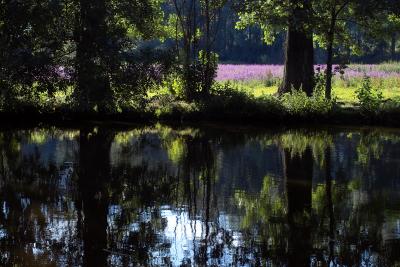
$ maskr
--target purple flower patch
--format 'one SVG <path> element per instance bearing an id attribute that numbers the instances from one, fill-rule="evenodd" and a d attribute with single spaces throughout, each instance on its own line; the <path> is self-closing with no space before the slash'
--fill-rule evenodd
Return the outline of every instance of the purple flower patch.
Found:
<path id="1" fill-rule="evenodd" d="M 244 81 L 259 80 L 275 78 L 282 78 L 284 69 L 283 65 L 242 65 L 224 64 L 220 64 L 217 73 L 217 81 L 226 81 L 230 80 L 235 81 Z M 338 65 L 334 65 L 333 68 L 335 74 L 340 76 L 345 79 L 363 77 L 365 73 L 372 78 L 385 78 L 396 77 L 400 78 L 400 72 L 398 71 L 388 69 L 386 70 L 378 65 L 351 65 L 344 69 Z M 316 72 L 325 71 L 326 67 L 325 65 L 316 65 L 315 68 Z"/>

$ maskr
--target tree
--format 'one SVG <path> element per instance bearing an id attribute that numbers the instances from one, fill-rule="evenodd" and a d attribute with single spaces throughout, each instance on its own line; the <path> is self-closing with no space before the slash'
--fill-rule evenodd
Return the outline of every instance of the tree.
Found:
<path id="1" fill-rule="evenodd" d="M 386 9 L 385 11 L 378 15 L 374 22 L 378 22 L 376 24 L 374 23 L 372 28 L 373 30 L 372 37 L 377 40 L 384 42 L 388 49 L 386 57 L 393 61 L 397 59 L 397 47 L 398 35 L 400 31 L 400 16 L 393 13 Z"/>
<path id="2" fill-rule="evenodd" d="M 125 0 L 102 0 L 98 1 L 78 0 L 38 1 L 30 0 L 26 1 L 0 1 L 0 73 L 1 101 L 8 110 L 14 108 L 16 99 L 23 97 L 36 100 L 42 92 L 52 95 L 56 91 L 60 91 L 73 86 L 75 104 L 78 109 L 85 112 L 97 110 L 105 112 L 116 109 L 116 99 L 127 95 L 125 91 L 130 91 L 130 95 L 134 94 L 143 95 L 140 91 L 144 85 L 148 85 L 148 81 L 157 79 L 164 71 L 164 54 L 157 50 L 144 53 L 140 46 L 144 41 L 157 38 L 162 39 L 167 35 L 167 28 L 164 24 L 164 14 L 161 8 L 162 0 L 131 1 Z"/>
<path id="3" fill-rule="evenodd" d="M 355 1 L 349 0 L 330 0 L 326 1 L 320 1 L 314 5 L 314 13 L 318 23 L 321 36 L 324 40 L 323 44 L 327 50 L 326 71 L 325 98 L 331 99 L 332 84 L 333 68 L 333 49 L 335 38 L 339 28 L 340 28 L 342 33 L 346 28 L 345 22 L 341 21 L 340 27 L 338 27 L 338 23 L 340 23 L 341 17 L 348 17 L 349 13 L 348 6 Z"/>
<path id="4" fill-rule="evenodd" d="M 313 12 L 316 36 L 317 42 L 327 50 L 326 69 L 325 95 L 327 99 L 331 99 L 332 91 L 333 63 L 335 45 L 343 47 L 356 52 L 360 49 L 353 32 L 355 28 L 356 35 L 363 34 L 375 34 L 382 38 L 382 25 L 389 27 L 388 24 L 379 23 L 380 18 L 384 17 L 383 20 L 390 22 L 389 18 L 387 13 L 389 9 L 386 3 L 369 0 L 364 1 L 350 0 L 327 0 L 325 1 L 316 1 L 313 5 Z M 395 26 L 395 23 L 390 25 Z"/>
<path id="5" fill-rule="evenodd" d="M 46 92 L 50 94 L 57 90 L 61 90 L 71 83 L 66 69 L 61 66 L 67 66 L 72 52 L 71 36 L 73 25 L 73 18 L 69 15 L 74 12 L 74 7 L 70 0 L 50 1 L 39 1 L 28 0 L 26 1 L 0 1 L 0 90 L 3 108 L 10 109 L 15 108 L 15 103 L 17 96 L 27 96 L 33 98 L 40 92 Z"/>
<path id="6" fill-rule="evenodd" d="M 396 16 L 396 15 L 391 14 L 388 16 L 389 32 L 391 32 L 391 47 L 390 45 L 391 58 L 392 60 L 396 60 L 397 58 L 396 54 L 397 54 L 396 48 L 398 36 L 398 34 L 400 31 L 400 16 Z"/>
<path id="7" fill-rule="evenodd" d="M 284 32 L 278 32 L 274 42 L 266 45 L 262 38 L 263 32 L 258 25 L 250 26 L 242 30 L 235 29 L 235 25 L 239 18 L 238 14 L 232 5 L 235 0 L 228 0 L 220 12 L 219 18 L 219 31 L 218 38 L 215 39 L 214 47 L 220 61 L 231 62 L 266 64 L 282 64 L 284 55 L 283 51 L 284 37 Z"/>
<path id="8" fill-rule="evenodd" d="M 298 90 L 301 89 L 306 92 L 308 96 L 312 96 L 314 85 L 314 58 L 313 35 L 310 22 L 311 20 L 311 0 L 292 0 L 290 3 L 290 7 L 286 41 L 285 48 L 286 52 L 284 74 L 283 82 L 278 91 L 280 95 L 291 91 L 293 88 Z"/>
<path id="9" fill-rule="evenodd" d="M 76 65 L 78 85 L 75 94 L 79 102 L 80 110 L 85 111 L 109 111 L 115 108 L 114 98 L 117 90 L 121 88 L 134 91 L 135 87 L 139 87 L 137 80 L 143 81 L 140 76 L 141 70 L 139 64 L 143 63 L 144 59 L 136 57 L 133 52 L 139 49 L 138 43 L 142 41 L 157 38 L 163 38 L 167 33 L 164 24 L 164 14 L 161 9 L 161 0 L 134 1 L 122 0 L 117 1 L 107 0 L 94 1 L 86 0 L 80 0 L 79 19 L 76 34 L 77 52 Z M 145 64 L 148 69 L 152 64 Z"/>
<path id="10" fill-rule="evenodd" d="M 196 86 L 197 82 L 193 74 L 192 68 L 198 53 L 198 20 L 198 4 L 196 0 L 172 0 L 171 3 L 175 12 L 171 16 L 170 20 L 174 21 L 175 25 L 175 40 L 177 43 L 177 50 L 179 50 L 179 40 L 182 39 L 183 65 L 183 74 L 185 97 L 190 100 L 195 98 Z"/>
<path id="11" fill-rule="evenodd" d="M 313 34 L 311 29 L 312 7 L 312 0 L 291 0 L 289 1 L 245 1 L 236 4 L 236 8 L 239 12 L 239 21 L 236 27 L 243 29 L 251 25 L 259 25 L 264 33 L 264 40 L 268 43 L 273 42 L 275 33 L 286 28 L 285 61 L 285 66 L 283 82 L 278 91 L 279 94 L 283 94 L 292 90 L 292 88 L 304 90 L 309 96 L 312 94 L 314 85 L 314 65 Z"/>
<path id="12" fill-rule="evenodd" d="M 106 111 L 107 102 L 112 104 L 112 92 L 109 75 L 107 69 L 107 55 L 111 53 L 112 48 L 109 43 L 109 31 L 107 23 L 107 8 L 105 0 L 94 1 L 86 0 L 80 0 L 79 20 L 77 28 L 77 54 L 76 63 L 77 79 L 78 85 L 76 91 L 79 101 L 79 106 L 80 110 L 86 112 L 98 109 L 102 111 Z"/>
<path id="13" fill-rule="evenodd" d="M 202 78 L 202 93 L 203 97 L 207 97 L 211 89 L 214 79 L 216 71 L 217 65 L 216 67 L 217 59 L 216 55 L 213 51 L 213 47 L 217 33 L 219 29 L 218 25 L 219 17 L 219 13 L 221 9 L 225 4 L 225 0 L 202 0 L 201 3 L 203 7 L 204 27 L 204 48 L 202 57 L 201 57 L 203 69 Z"/>
<path id="14" fill-rule="evenodd" d="M 219 29 L 220 12 L 226 1 L 224 0 L 172 0 L 171 3 L 174 9 L 173 20 L 175 22 L 176 38 L 177 44 L 182 38 L 183 48 L 183 78 L 185 85 L 185 97 L 189 100 L 197 99 L 200 96 L 207 97 L 214 81 L 217 65 L 217 57 L 213 50 L 217 33 Z"/>

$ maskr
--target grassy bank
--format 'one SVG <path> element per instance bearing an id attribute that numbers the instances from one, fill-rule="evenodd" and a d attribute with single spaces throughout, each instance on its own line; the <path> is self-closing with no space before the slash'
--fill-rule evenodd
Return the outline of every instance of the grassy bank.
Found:
<path id="1" fill-rule="evenodd" d="M 203 101 L 188 103 L 175 96 L 169 95 L 157 95 L 148 99 L 140 106 L 136 105 L 128 106 L 107 114 L 98 112 L 82 113 L 77 111 L 65 103 L 47 101 L 39 105 L 32 101 L 28 103 L 21 103 L 16 110 L 0 112 L 0 118 L 3 123 L 25 123 L 41 121 L 52 123 L 64 123 L 84 121 L 117 121 L 142 123 L 147 122 L 164 121 L 180 123 L 187 122 L 195 123 L 211 121 L 238 124 L 284 125 L 305 124 L 375 125 L 400 127 L 400 102 L 394 101 L 388 101 L 380 103 L 378 109 L 372 111 L 366 110 L 359 106 L 344 106 L 335 102 L 316 97 L 310 98 L 305 97 L 301 92 L 296 92 L 283 98 L 279 98 L 269 95 L 256 96 L 229 87 L 225 87 L 213 92 L 209 99 Z"/>
<path id="2" fill-rule="evenodd" d="M 302 91 L 296 91 L 278 98 L 275 94 L 281 81 L 280 75 L 283 66 L 273 66 L 265 75 L 266 66 L 256 66 L 250 76 L 239 72 L 252 69 L 243 67 L 236 69 L 231 64 L 227 77 L 232 80 L 222 80 L 218 77 L 209 97 L 195 102 L 188 102 L 184 100 L 182 83 L 175 75 L 165 80 L 162 84 L 154 85 L 143 95 L 135 95 L 130 98 L 123 97 L 115 99 L 115 109 L 106 114 L 95 111 L 83 113 L 79 112 L 74 104 L 73 93 L 73 88 L 69 87 L 64 91 L 54 91 L 51 95 L 34 90 L 25 94 L 3 102 L 0 112 L 0 119 L 8 122 L 34 120 L 58 121 L 111 120 L 135 122 L 165 121 L 186 122 L 211 121 L 220 121 L 236 123 L 279 124 L 335 124 L 400 126 L 400 67 L 396 64 L 392 63 L 384 65 L 353 65 L 349 72 L 335 75 L 333 82 L 333 91 L 334 99 L 329 101 L 324 98 L 323 79 L 317 84 L 315 94 L 311 97 L 307 97 Z M 364 74 L 372 76 L 366 79 Z"/>
<path id="3" fill-rule="evenodd" d="M 345 106 L 349 107 L 358 105 L 358 100 L 356 94 L 357 89 L 359 88 L 362 82 L 362 78 L 355 78 L 350 81 L 346 81 L 337 79 L 334 79 L 333 87 L 332 89 L 334 98 L 335 96 L 338 102 Z M 261 97 L 266 96 L 273 95 L 277 92 L 278 88 L 278 83 L 272 85 L 261 80 L 255 80 L 251 81 L 229 81 L 232 85 L 240 91 L 243 91 L 256 97 Z M 371 78 L 373 86 L 381 89 L 385 100 L 400 99 L 400 78 Z"/>

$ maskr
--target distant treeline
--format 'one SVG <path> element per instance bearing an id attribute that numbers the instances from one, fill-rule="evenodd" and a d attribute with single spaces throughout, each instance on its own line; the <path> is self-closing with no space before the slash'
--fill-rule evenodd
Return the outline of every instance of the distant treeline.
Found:
<path id="1" fill-rule="evenodd" d="M 219 25 L 219 34 L 215 41 L 215 50 L 219 56 L 220 61 L 224 63 L 270 64 L 283 64 L 285 59 L 285 31 L 276 33 L 276 38 L 273 44 L 266 44 L 263 39 L 263 33 L 259 26 L 250 26 L 243 30 L 236 29 L 235 25 L 239 19 L 238 14 L 234 9 L 234 1 L 229 0 L 221 10 Z M 378 37 L 365 34 L 355 22 L 352 31 L 357 43 L 361 48 L 357 55 L 348 51 L 342 51 L 341 58 L 335 60 L 340 63 L 345 62 L 362 63 L 369 64 L 400 60 L 400 29 L 382 23 L 384 35 Z M 319 64 L 325 63 L 326 59 L 326 49 L 315 46 L 315 63 Z M 168 11 L 169 7 L 166 5 L 163 10 Z"/>

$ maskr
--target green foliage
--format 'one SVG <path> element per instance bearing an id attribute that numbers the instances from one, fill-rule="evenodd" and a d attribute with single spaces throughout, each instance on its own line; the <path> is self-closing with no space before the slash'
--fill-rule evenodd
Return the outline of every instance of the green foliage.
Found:
<path id="1" fill-rule="evenodd" d="M 161 84 L 149 90 L 148 93 L 153 94 L 170 94 L 180 99 L 183 99 L 185 94 L 184 87 L 184 82 L 181 75 L 177 72 L 173 72 L 168 75 L 163 80 Z"/>
<path id="2" fill-rule="evenodd" d="M 245 191 L 236 191 L 234 197 L 235 203 L 239 208 L 244 210 L 245 214 L 242 223 L 242 228 L 249 229 L 255 225 L 278 220 L 283 221 L 287 213 L 287 205 L 286 200 L 279 191 L 278 183 L 273 177 L 265 176 L 263 180 L 263 184 L 259 194 L 255 195 L 246 193 Z M 279 236 L 268 236 L 275 241 L 279 240 Z M 270 231 L 266 233 L 270 235 L 274 232 Z M 275 225 L 279 227 L 279 224 Z"/>
<path id="3" fill-rule="evenodd" d="M 266 115 L 269 116 L 281 116 L 285 113 L 279 99 L 273 96 L 269 96 L 255 97 L 243 91 L 241 91 L 229 82 L 222 85 L 220 84 L 215 84 L 212 89 L 210 99 L 205 103 L 203 103 L 204 109 L 206 109 L 208 113 L 212 113 L 216 115 L 227 114 L 236 114 L 240 116 L 257 116 L 261 117 Z"/>
<path id="4" fill-rule="evenodd" d="M 357 98 L 359 101 L 360 108 L 362 112 L 368 114 L 368 115 L 373 114 L 377 114 L 380 110 L 382 106 L 383 100 L 383 96 L 382 91 L 377 88 L 378 87 L 373 87 L 371 84 L 371 78 L 366 75 L 365 75 L 362 82 L 361 87 L 356 90 L 356 94 Z"/>
<path id="5" fill-rule="evenodd" d="M 77 1 L 70 0 L 50 1 L 0 1 L 0 70 L 0 97 L 2 101 L 2 109 L 13 110 L 22 102 L 37 102 L 44 98 L 37 95 L 49 95 L 49 99 L 56 92 L 74 89 L 74 108 L 85 101 L 88 110 L 104 108 L 111 110 L 120 109 L 125 99 L 137 98 L 149 84 L 158 79 L 154 74 L 163 73 L 167 68 L 166 57 L 161 55 L 160 49 L 153 49 L 150 54 L 142 49 L 144 41 L 156 38 L 162 41 L 172 33 L 165 22 L 162 8 L 163 0 L 129 1 L 125 0 Z M 100 91 L 104 87 L 107 94 Z M 169 50 L 167 55 L 174 57 Z"/>
<path id="6" fill-rule="evenodd" d="M 321 131 L 317 133 L 313 132 L 309 132 L 298 130 L 294 131 L 289 131 L 279 136 L 278 142 L 282 147 L 290 152 L 291 157 L 302 156 L 306 150 L 306 149 L 310 148 L 312 152 L 314 160 L 321 167 L 323 167 L 325 160 L 325 152 L 328 147 L 332 147 L 334 144 L 332 135 L 325 131 Z"/>
<path id="7" fill-rule="evenodd" d="M 293 88 L 291 92 L 287 93 L 282 96 L 282 101 L 283 105 L 288 112 L 290 114 L 303 117 L 315 115 L 326 115 L 332 112 L 335 105 L 335 99 L 331 100 L 325 99 L 323 89 L 320 87 L 316 87 L 314 92 L 312 96 L 308 97 L 306 93 L 302 89 L 297 90 Z"/>
<path id="8" fill-rule="evenodd" d="M 263 38 L 264 42 L 268 44 L 272 44 L 275 39 L 276 34 L 280 31 L 287 26 L 290 10 L 294 9 L 294 6 L 290 5 L 287 1 L 278 1 L 274 0 L 268 1 L 247 1 L 240 1 L 242 2 L 237 4 L 239 19 L 236 24 L 236 28 L 243 30 L 251 26 L 259 26 L 263 33 Z"/>
<path id="9" fill-rule="evenodd" d="M 0 95 L 3 100 L 3 108 L 14 109 L 18 98 L 28 96 L 31 90 L 35 90 L 39 93 L 45 92 L 51 94 L 58 90 L 63 90 L 71 84 L 69 77 L 68 68 L 71 62 L 70 56 L 75 46 L 70 42 L 73 25 L 73 14 L 76 10 L 69 0 L 55 1 L 28 1 L 0 1 L 0 52 Z"/>
<path id="10" fill-rule="evenodd" d="M 399 113 L 400 111 L 400 97 L 396 96 L 391 99 L 388 100 L 383 103 L 381 107 L 381 112 L 384 113 Z"/>
<path id="11" fill-rule="evenodd" d="M 166 118 L 170 117 L 181 118 L 189 114 L 193 115 L 199 111 L 198 104 L 194 103 L 186 102 L 166 93 L 165 95 L 157 95 L 151 98 L 146 105 L 145 111 L 149 113 L 154 115 L 159 118 Z"/>
<path id="12" fill-rule="evenodd" d="M 363 25 L 368 22 L 372 22 L 372 17 L 365 17 L 363 12 L 356 12 L 359 8 L 360 4 L 358 1 L 350 0 L 323 0 L 319 1 L 313 1 L 314 17 L 314 33 L 315 31 L 314 39 L 320 47 L 327 48 L 328 43 L 330 42 L 329 35 L 333 29 L 333 37 L 332 44 L 337 47 L 336 52 L 341 52 L 345 48 L 352 53 L 355 54 L 359 53 L 361 48 L 360 43 L 356 41 L 357 36 L 354 33 L 354 27 L 358 27 L 352 24 L 353 20 L 358 21 Z M 366 6 L 372 5 L 372 1 L 366 0 L 362 4 Z M 364 28 L 357 29 L 357 33 L 365 29 Z"/>
<path id="13" fill-rule="evenodd" d="M 218 56 L 216 53 L 212 52 L 207 53 L 206 51 L 200 50 L 196 59 L 188 66 L 184 66 L 183 73 L 183 79 L 184 83 L 185 95 L 186 99 L 190 101 L 193 100 L 197 100 L 209 94 L 209 92 L 212 87 L 214 83 L 217 71 L 218 65 Z"/>
<path id="14" fill-rule="evenodd" d="M 156 38 L 163 40 L 172 36 L 173 32 L 169 24 L 164 18 L 164 13 L 162 6 L 166 0 L 120 0 L 116 1 L 114 0 L 109 2 L 109 6 L 112 12 L 110 12 L 113 16 L 110 22 L 124 30 L 129 38 L 132 40 L 146 40 Z"/>
<path id="15" fill-rule="evenodd" d="M 357 163 L 363 166 L 368 166 L 372 160 L 378 160 L 384 155 L 384 151 L 382 145 L 383 142 L 387 142 L 392 144 L 396 144 L 400 142 L 400 138 L 395 134 L 385 133 L 383 136 L 381 132 L 374 130 L 370 131 L 366 131 L 359 135 L 354 135 L 357 139 Z"/>

